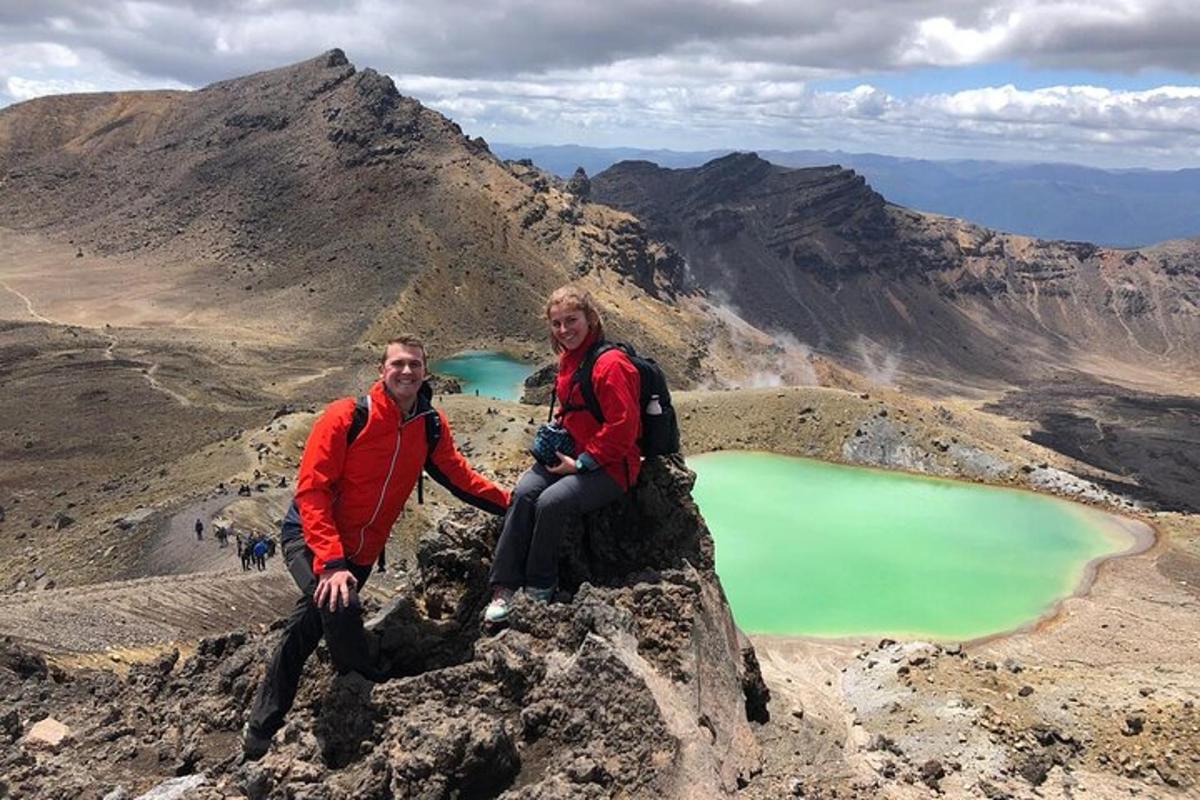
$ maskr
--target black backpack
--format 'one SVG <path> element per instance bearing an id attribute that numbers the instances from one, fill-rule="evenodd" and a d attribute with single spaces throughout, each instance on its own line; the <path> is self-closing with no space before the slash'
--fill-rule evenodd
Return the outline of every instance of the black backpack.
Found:
<path id="1" fill-rule="evenodd" d="M 639 402 L 642 432 L 638 445 L 643 456 L 647 457 L 677 453 L 680 449 L 680 432 L 665 375 L 654 359 L 638 355 L 633 347 L 626 343 L 601 341 L 592 345 L 572 378 L 579 384 L 586 408 L 599 423 L 604 424 L 604 417 L 596 396 L 592 380 L 593 369 L 599 356 L 612 349 L 621 349 L 640 374 L 640 393 Z"/>

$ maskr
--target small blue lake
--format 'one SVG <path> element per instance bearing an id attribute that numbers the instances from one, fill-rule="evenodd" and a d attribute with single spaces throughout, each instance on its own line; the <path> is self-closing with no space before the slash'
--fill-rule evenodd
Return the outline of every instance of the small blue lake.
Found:
<path id="1" fill-rule="evenodd" d="M 449 358 L 435 361 L 430 364 L 430 370 L 435 374 L 454 377 L 461 383 L 464 394 L 474 394 L 499 400 L 516 401 L 522 396 L 524 379 L 533 372 L 535 365 L 519 361 L 505 354 L 491 351 L 464 351 Z"/>

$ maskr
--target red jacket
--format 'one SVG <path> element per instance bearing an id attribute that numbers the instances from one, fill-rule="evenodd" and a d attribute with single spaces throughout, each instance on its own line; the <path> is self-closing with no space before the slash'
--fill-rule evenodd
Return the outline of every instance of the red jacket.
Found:
<path id="1" fill-rule="evenodd" d="M 641 433 L 640 400 L 640 374 L 624 352 L 612 348 L 598 357 L 592 372 L 593 388 L 605 421 L 602 425 L 585 407 L 581 386 L 572 378 L 595 340 L 592 334 L 577 348 L 560 354 L 559 369 L 556 381 L 556 395 L 562 405 L 557 415 L 574 440 L 577 454 L 587 453 L 621 486 L 627 490 L 637 481 L 641 464 L 641 455 L 636 443 Z"/>
<path id="2" fill-rule="evenodd" d="M 369 391 L 370 407 L 367 422 L 349 449 L 346 440 L 354 415 L 355 398 L 344 398 L 330 404 L 314 425 L 303 454 L 297 483 L 296 500 L 305 542 L 314 553 L 313 572 L 318 575 L 327 570 L 345 567 L 347 561 L 364 566 L 374 564 L 426 463 L 427 449 L 425 414 L 438 414 L 441 418 L 441 436 L 432 455 L 430 476 L 450 489 L 455 496 L 482 509 L 501 515 L 509 504 L 510 494 L 473 470 L 456 448 L 445 415 L 431 406 L 428 386 L 423 387 L 412 416 L 406 419 L 379 381 Z"/>

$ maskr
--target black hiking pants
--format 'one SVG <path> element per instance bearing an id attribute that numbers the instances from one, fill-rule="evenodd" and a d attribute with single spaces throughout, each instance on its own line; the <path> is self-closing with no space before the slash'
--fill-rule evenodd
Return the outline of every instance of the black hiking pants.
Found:
<path id="1" fill-rule="evenodd" d="M 287 622 L 279 645 L 271 660 L 252 706 L 249 723 L 255 735 L 269 738 L 280 728 L 295 699 L 305 662 L 324 637 L 336 670 L 340 674 L 356 672 L 371 680 L 378 681 L 387 677 L 379 671 L 379 640 L 364 629 L 361 605 L 356 604 L 333 612 L 315 605 L 312 598 L 318 582 L 312 570 L 314 554 L 306 546 L 302 536 L 284 539 L 282 546 L 285 563 L 302 593 Z M 351 564 L 350 569 L 361 591 L 371 572 L 371 567 Z"/>

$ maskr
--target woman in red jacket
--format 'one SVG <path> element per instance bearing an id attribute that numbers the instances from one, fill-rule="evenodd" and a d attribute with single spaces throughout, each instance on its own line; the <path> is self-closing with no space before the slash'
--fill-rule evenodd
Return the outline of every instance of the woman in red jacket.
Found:
<path id="1" fill-rule="evenodd" d="M 582 390 L 574 375 L 594 344 L 603 341 L 603 327 L 597 307 L 589 293 L 571 284 L 553 292 L 545 305 L 552 346 L 560 359 L 554 394 L 560 402 L 558 421 L 571 435 L 575 445 L 575 456 L 560 453 L 556 465 L 536 464 L 518 480 L 497 547 L 491 573 L 492 599 L 485 612 L 485 620 L 496 624 L 507 618 L 513 593 L 522 586 L 535 599 L 549 602 L 557 586 L 559 545 L 567 525 L 579 516 L 618 500 L 636 482 L 642 460 L 636 443 L 640 434 L 640 373 L 620 349 L 610 349 L 597 357 L 592 373 L 593 387 L 604 421 L 600 422 L 584 405 Z"/>

